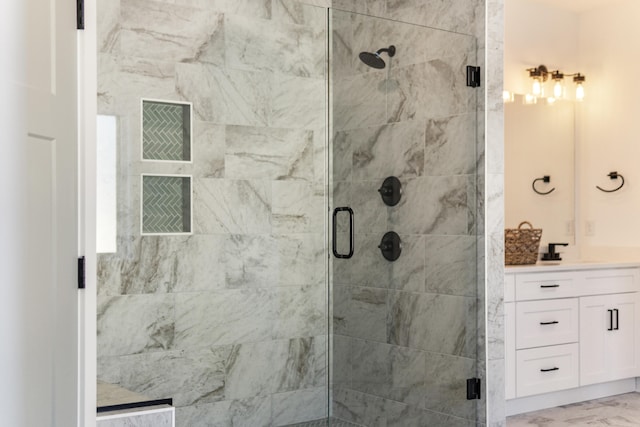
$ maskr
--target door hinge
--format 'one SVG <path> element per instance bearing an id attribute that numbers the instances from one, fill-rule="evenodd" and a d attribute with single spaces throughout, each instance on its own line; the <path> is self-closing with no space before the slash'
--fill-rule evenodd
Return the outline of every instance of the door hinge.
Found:
<path id="1" fill-rule="evenodd" d="M 475 87 L 480 87 L 481 82 L 481 78 L 480 67 L 474 66 L 467 66 L 467 86 L 470 87 L 477 88 Z"/>
<path id="2" fill-rule="evenodd" d="M 478 378 L 468 378 L 467 381 L 467 400 L 472 400 L 481 399 L 481 380 Z"/>
<path id="3" fill-rule="evenodd" d="M 78 258 L 78 270 L 77 274 L 78 280 L 78 288 L 81 289 L 85 289 L 86 285 L 86 267 L 85 256 L 82 256 Z"/>
<path id="4" fill-rule="evenodd" d="M 84 0 L 76 0 L 77 14 L 77 29 L 80 30 L 84 30 L 85 28 L 84 15 Z"/>

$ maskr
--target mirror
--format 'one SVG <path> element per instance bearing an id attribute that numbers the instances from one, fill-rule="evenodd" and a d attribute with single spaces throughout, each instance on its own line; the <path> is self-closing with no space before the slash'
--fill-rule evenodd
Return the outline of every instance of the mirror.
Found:
<path id="1" fill-rule="evenodd" d="M 542 228 L 541 247 L 549 242 L 558 242 L 575 243 L 574 222 L 574 138 L 574 101 L 558 100 L 552 104 L 542 100 L 535 104 L 524 104 L 522 96 L 516 95 L 514 101 L 504 105 L 505 123 L 505 228 L 515 228 L 523 221 L 528 221 L 536 228 Z M 550 178 L 547 183 L 543 177 Z"/>

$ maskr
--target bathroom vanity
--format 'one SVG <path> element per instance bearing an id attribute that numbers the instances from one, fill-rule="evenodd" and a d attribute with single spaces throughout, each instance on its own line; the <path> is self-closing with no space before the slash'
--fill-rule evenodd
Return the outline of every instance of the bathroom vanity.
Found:
<path id="1" fill-rule="evenodd" d="M 512 266 L 505 267 L 505 352 L 507 415 L 514 414 L 636 390 L 636 377 L 640 375 L 640 322 L 640 263 L 564 263 L 556 265 Z"/>

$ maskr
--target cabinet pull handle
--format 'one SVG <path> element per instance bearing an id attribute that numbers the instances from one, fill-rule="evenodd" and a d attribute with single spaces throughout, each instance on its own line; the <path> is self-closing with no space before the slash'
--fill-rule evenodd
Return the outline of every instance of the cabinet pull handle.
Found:
<path id="1" fill-rule="evenodd" d="M 558 284 L 554 284 L 552 285 L 540 285 L 540 288 L 557 288 L 561 286 Z"/>
<path id="2" fill-rule="evenodd" d="M 560 370 L 559 369 L 558 367 L 554 367 L 552 368 L 544 369 L 540 369 L 541 372 L 548 372 Z"/>
<path id="3" fill-rule="evenodd" d="M 540 325 L 548 325 L 557 324 L 560 322 L 556 321 L 550 321 L 548 322 L 540 322 Z"/>
<path id="4" fill-rule="evenodd" d="M 608 308 L 609 318 L 609 326 L 607 330 L 610 331 L 614 330 L 613 329 L 613 310 L 609 309 Z"/>
<path id="5" fill-rule="evenodd" d="M 613 309 L 613 310 L 615 313 L 615 317 L 616 325 L 614 329 L 615 330 L 619 330 L 619 310 L 617 309 Z"/>

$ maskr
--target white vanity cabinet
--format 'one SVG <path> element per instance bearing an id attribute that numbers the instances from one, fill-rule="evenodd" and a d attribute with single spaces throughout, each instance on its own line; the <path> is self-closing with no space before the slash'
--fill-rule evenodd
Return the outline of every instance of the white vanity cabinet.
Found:
<path id="1" fill-rule="evenodd" d="M 558 393 L 567 390 L 580 390 L 585 386 L 640 376 L 640 341 L 637 336 L 640 331 L 640 267 L 636 264 L 585 265 L 570 266 L 547 266 L 507 267 L 505 277 L 505 386 L 506 398 L 517 403 L 533 399 L 541 402 L 539 395 L 547 394 L 555 399 Z"/>
<path id="2" fill-rule="evenodd" d="M 584 297 L 580 298 L 580 385 L 586 385 L 632 377 L 639 375 L 640 363 L 638 348 L 638 324 L 640 309 L 638 302 L 638 293 L 619 294 Z"/>

